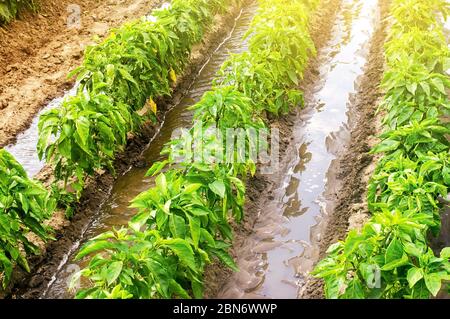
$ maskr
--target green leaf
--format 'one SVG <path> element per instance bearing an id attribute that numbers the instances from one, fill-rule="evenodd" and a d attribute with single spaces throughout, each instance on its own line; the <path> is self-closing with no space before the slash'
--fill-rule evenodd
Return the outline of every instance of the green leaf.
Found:
<path id="1" fill-rule="evenodd" d="M 444 95 L 446 95 L 445 86 L 442 80 L 442 79 L 435 77 L 431 79 L 431 81 L 438 90 Z"/>
<path id="2" fill-rule="evenodd" d="M 79 260 L 85 256 L 97 251 L 102 250 L 109 249 L 114 247 L 114 244 L 108 241 L 104 240 L 99 240 L 101 241 L 97 241 L 89 242 L 84 246 L 83 247 L 77 255 L 76 254 L 75 260 Z"/>
<path id="3" fill-rule="evenodd" d="M 147 221 L 151 216 L 152 213 L 155 213 L 155 211 L 145 210 L 140 212 L 133 217 L 129 223 L 130 228 L 131 228 L 135 231 L 139 231 L 143 225 L 145 225 Z"/>
<path id="4" fill-rule="evenodd" d="M 204 288 L 202 283 L 196 281 L 192 281 L 191 285 L 193 294 L 196 299 L 201 299 L 203 298 L 203 294 Z"/>
<path id="5" fill-rule="evenodd" d="M 405 252 L 410 255 L 414 256 L 418 258 L 423 254 L 423 249 L 420 248 L 420 247 L 413 243 L 405 243 L 404 248 Z"/>
<path id="6" fill-rule="evenodd" d="M 198 219 L 194 217 L 188 216 L 191 236 L 192 239 L 195 247 L 198 247 L 198 245 L 200 237 L 200 223 Z"/>
<path id="7" fill-rule="evenodd" d="M 146 176 L 153 176 L 159 173 L 168 163 L 168 162 L 166 159 L 165 161 L 159 162 L 154 163 L 148 171 L 147 170 Z"/>
<path id="8" fill-rule="evenodd" d="M 300 84 L 299 83 L 298 77 L 295 71 L 293 70 L 288 70 L 288 73 L 289 77 L 294 84 L 296 85 Z"/>
<path id="9" fill-rule="evenodd" d="M 213 254 L 217 256 L 223 263 L 233 270 L 237 272 L 239 269 L 235 263 L 232 257 L 226 252 L 222 250 L 216 249 L 212 249 Z"/>
<path id="10" fill-rule="evenodd" d="M 194 183 L 192 184 L 188 184 L 190 185 L 186 186 L 183 192 L 186 194 L 190 194 L 198 190 L 199 188 L 203 186 L 202 184 L 198 183 Z"/>
<path id="11" fill-rule="evenodd" d="M 198 270 L 195 260 L 193 251 L 190 245 L 186 241 L 182 239 L 178 238 L 174 239 L 161 240 L 161 245 L 167 247 L 175 253 L 183 264 L 184 264 L 197 274 Z"/>
<path id="12" fill-rule="evenodd" d="M 13 265 L 9 259 L 9 258 L 6 257 L 4 253 L 0 251 L 0 262 L 2 266 L 0 268 L 4 273 L 5 279 L 4 277 L 3 283 L 3 287 L 6 288 L 6 285 L 9 281 L 11 277 L 13 270 Z"/>
<path id="13" fill-rule="evenodd" d="M 430 87 L 428 83 L 426 82 L 420 82 L 420 84 L 422 88 L 427 96 L 430 96 Z"/>
<path id="14" fill-rule="evenodd" d="M 158 188 L 159 188 L 163 195 L 167 195 L 168 191 L 167 186 L 167 182 L 166 177 L 164 174 L 159 174 L 155 180 L 155 182 Z"/>
<path id="15" fill-rule="evenodd" d="M 386 271 L 390 271 L 394 269 L 405 265 L 409 263 L 409 259 L 407 255 L 403 253 L 402 257 L 396 260 L 392 260 L 392 261 L 385 264 L 381 269 L 381 270 Z"/>
<path id="16" fill-rule="evenodd" d="M 76 123 L 77 132 L 80 138 L 83 143 L 83 145 L 87 145 L 87 141 L 90 136 L 90 122 L 86 117 L 82 116 L 81 116 L 77 118 Z"/>
<path id="17" fill-rule="evenodd" d="M 343 246 L 341 242 L 336 242 L 338 243 L 335 243 L 329 246 L 326 252 L 328 254 L 332 254 L 336 252 L 341 250 Z"/>
<path id="18" fill-rule="evenodd" d="M 169 284 L 171 291 L 172 291 L 178 296 L 185 299 L 191 299 L 190 295 L 187 292 L 180 284 L 173 279 L 172 278 L 169 280 Z"/>
<path id="19" fill-rule="evenodd" d="M 426 287 L 430 291 L 433 296 L 436 296 L 440 290 L 441 288 L 441 277 L 439 274 L 435 273 L 430 273 L 432 274 L 426 274 L 424 275 Z"/>
<path id="20" fill-rule="evenodd" d="M 364 299 L 365 295 L 364 296 L 364 291 L 361 283 L 359 279 L 355 278 L 353 278 L 349 283 L 346 289 L 345 290 L 345 294 L 342 296 L 347 299 Z"/>
<path id="21" fill-rule="evenodd" d="M 386 250 L 385 257 L 385 262 L 386 264 L 391 262 L 397 260 L 401 259 L 404 253 L 404 249 L 402 243 L 397 239 L 393 239 L 389 245 Z"/>
<path id="22" fill-rule="evenodd" d="M 127 70 L 123 68 L 119 68 L 118 70 L 119 72 L 122 76 L 124 78 L 135 85 L 138 89 L 139 87 L 139 85 L 138 84 L 132 76 Z"/>
<path id="23" fill-rule="evenodd" d="M 440 257 L 444 259 L 449 259 L 450 257 L 450 247 L 446 247 L 442 249 L 440 253 Z"/>
<path id="24" fill-rule="evenodd" d="M 384 140 L 373 148 L 371 152 L 372 153 L 382 153 L 391 151 L 395 150 L 400 146 L 400 142 L 398 141 L 393 140 L 389 139 L 386 139 Z"/>
<path id="25" fill-rule="evenodd" d="M 224 182 L 221 180 L 217 180 L 210 184 L 209 183 L 209 188 L 216 194 L 222 198 L 224 198 L 226 189 Z"/>
<path id="26" fill-rule="evenodd" d="M 413 287 L 411 297 L 413 299 L 428 299 L 430 296 L 429 290 L 427 288 L 424 281 L 420 281 Z"/>
<path id="27" fill-rule="evenodd" d="M 417 83 L 410 83 L 406 85 L 407 90 L 413 95 L 415 95 L 415 94 L 417 87 Z"/>
<path id="28" fill-rule="evenodd" d="M 108 266 L 106 278 L 108 285 L 111 285 L 119 276 L 122 270 L 123 266 L 123 262 L 121 261 L 117 261 L 112 263 L 111 264 L 109 267 Z"/>
<path id="29" fill-rule="evenodd" d="M 178 215 L 174 214 L 173 214 L 169 216 L 169 227 L 171 231 L 172 235 L 172 237 L 177 238 L 182 238 L 184 239 L 186 235 L 186 226 L 184 218 Z"/>
<path id="30" fill-rule="evenodd" d="M 423 271 L 421 268 L 413 267 L 409 269 L 407 275 L 407 279 L 410 288 L 414 287 L 414 286 L 417 282 L 423 278 Z"/>

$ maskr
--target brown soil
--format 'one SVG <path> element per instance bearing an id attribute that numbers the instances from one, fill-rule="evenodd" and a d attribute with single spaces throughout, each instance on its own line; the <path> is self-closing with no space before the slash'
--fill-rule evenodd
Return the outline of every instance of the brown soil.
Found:
<path id="1" fill-rule="evenodd" d="M 383 46 L 387 33 L 388 23 L 386 19 L 389 9 L 390 0 L 380 0 L 381 22 L 376 29 L 370 45 L 370 51 L 364 74 L 361 79 L 354 102 L 350 106 L 350 114 L 352 114 L 350 125 L 351 133 L 351 140 L 349 145 L 342 153 L 338 154 L 335 179 L 339 185 L 334 185 L 333 192 L 328 197 L 333 200 L 334 209 L 321 226 L 322 239 L 318 242 L 319 250 L 319 259 L 323 258 L 328 247 L 333 243 L 344 239 L 350 228 L 359 228 L 367 219 L 368 215 L 366 197 L 366 192 L 369 178 L 372 174 L 377 158 L 368 153 L 376 141 L 375 135 L 380 131 L 380 114 L 375 114 L 377 107 L 384 95 L 379 86 L 382 78 L 384 67 L 384 54 Z M 302 291 L 299 297 L 310 299 L 324 298 L 322 280 L 310 278 Z"/>
<path id="2" fill-rule="evenodd" d="M 111 191 L 115 179 L 109 172 L 102 172 L 88 181 L 88 185 L 84 192 L 80 203 L 77 207 L 74 217 L 69 223 L 60 213 L 56 214 L 51 223 L 57 229 L 56 240 L 46 245 L 44 253 L 30 259 L 31 272 L 28 274 L 19 269 L 15 272 L 11 287 L 3 295 L 12 298 L 38 298 L 47 285 L 62 259 L 76 241 L 80 238 L 85 228 L 101 208 Z M 239 8 L 236 6 L 221 16 L 217 15 L 213 24 L 200 44 L 193 48 L 189 65 L 178 81 L 171 98 L 161 99 L 157 101 L 160 118 L 158 122 L 161 123 L 165 112 L 178 102 L 182 98 L 200 69 L 214 50 L 222 41 L 232 27 L 235 18 L 239 12 Z M 118 176 L 122 175 L 128 171 L 131 166 L 149 167 L 149 163 L 144 162 L 142 155 L 158 128 L 157 126 L 148 125 L 140 134 L 132 137 L 124 153 L 120 154 L 115 162 L 115 168 Z M 52 178 L 51 172 L 47 166 L 40 174 L 41 179 L 48 182 Z"/>
<path id="3" fill-rule="evenodd" d="M 106 1 L 90 0 L 40 0 L 41 7 L 39 14 L 25 13 L 21 15 L 21 20 L 17 20 L 4 27 L 0 27 L 0 148 L 14 142 L 18 133 L 26 129 L 37 112 L 52 99 L 63 94 L 63 92 L 73 86 L 74 79 L 67 79 L 67 74 L 81 63 L 84 49 L 87 45 L 92 44 L 94 36 L 104 37 L 111 27 L 118 26 L 126 21 L 143 16 L 164 0 L 110 0 Z M 81 10 L 81 28 L 68 28 L 67 21 L 71 16 L 70 5 L 79 5 Z"/>
<path id="4" fill-rule="evenodd" d="M 235 258 L 237 249 L 244 244 L 245 240 L 253 231 L 254 226 L 258 218 L 258 212 L 265 207 L 266 201 L 271 199 L 272 190 L 277 184 L 276 178 L 270 178 L 257 172 L 255 176 L 247 181 L 246 201 L 245 210 L 245 219 L 239 224 L 234 226 L 234 235 L 233 246 L 231 252 Z M 341 0 L 324 0 L 311 23 L 311 31 L 312 38 L 318 51 L 326 45 L 330 37 L 336 14 L 339 10 L 341 4 Z M 207 267 L 205 275 L 205 298 L 216 298 L 231 276 L 232 271 L 218 262 L 216 262 Z M 295 121 L 298 117 L 301 110 L 297 109 L 287 115 L 277 118 L 270 118 L 271 127 L 279 129 L 280 161 L 287 150 L 292 139 L 292 131 Z M 319 79 L 319 69 L 320 63 L 317 57 L 310 60 L 308 67 L 305 71 L 304 78 L 301 88 L 305 94 L 305 104 L 308 104 L 308 92 L 311 92 Z M 261 298 L 260 296 L 254 295 L 255 298 Z"/>

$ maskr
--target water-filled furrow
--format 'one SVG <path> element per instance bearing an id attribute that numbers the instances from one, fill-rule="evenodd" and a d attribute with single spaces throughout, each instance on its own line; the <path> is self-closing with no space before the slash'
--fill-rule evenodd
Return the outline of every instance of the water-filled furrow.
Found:
<path id="1" fill-rule="evenodd" d="M 78 269 L 84 265 L 83 261 L 78 263 L 72 260 L 81 244 L 102 232 L 127 224 L 129 220 L 136 212 L 128 207 L 132 199 L 139 194 L 152 186 L 153 180 L 144 176 L 149 167 L 143 168 L 133 167 L 125 174 L 117 179 L 107 201 L 103 204 L 101 209 L 85 229 L 82 236 L 64 257 L 58 269 L 41 298 L 64 298 L 71 297 L 71 293 L 67 291 L 68 283 L 72 274 Z M 212 54 L 193 81 L 186 93 L 166 114 L 158 131 L 143 153 L 146 162 L 150 164 L 162 158 L 160 152 L 165 143 L 169 142 L 175 129 L 192 127 L 192 112 L 187 108 L 199 100 L 204 93 L 211 88 L 212 81 L 223 63 L 232 53 L 238 53 L 247 49 L 246 41 L 242 40 L 257 9 L 257 5 L 251 5 L 243 9 L 236 21 L 235 25 L 229 35 Z"/>
<path id="2" fill-rule="evenodd" d="M 323 195 L 329 185 L 330 166 L 338 153 L 349 142 L 349 105 L 354 97 L 359 77 L 363 74 L 369 51 L 369 43 L 379 16 L 378 0 L 344 0 L 332 33 L 331 39 L 325 48 L 319 52 L 320 70 L 320 79 L 313 91 L 313 99 L 299 115 L 293 126 L 293 140 L 279 169 L 273 177 L 276 182 L 269 200 L 259 212 L 253 232 L 235 252 L 240 271 L 233 274 L 217 297 L 224 298 L 240 298 L 255 297 L 278 298 L 296 298 L 300 287 L 304 281 L 301 275 L 311 267 L 312 259 L 302 255 L 306 247 L 311 246 L 311 238 L 314 234 L 314 229 L 326 205 L 326 201 Z"/>

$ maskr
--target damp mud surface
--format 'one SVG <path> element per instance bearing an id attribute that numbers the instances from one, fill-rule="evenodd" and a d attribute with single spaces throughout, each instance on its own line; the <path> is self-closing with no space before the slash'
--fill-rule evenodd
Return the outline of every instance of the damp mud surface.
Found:
<path id="1" fill-rule="evenodd" d="M 74 218 L 58 235 L 58 240 L 50 244 L 44 257 L 39 259 L 35 264 L 31 275 L 19 280 L 11 295 L 16 298 L 69 298 L 74 295 L 67 289 L 72 274 L 85 265 L 85 261 L 76 262 L 73 260 L 80 246 L 89 239 L 107 230 L 126 224 L 136 212 L 128 207 L 130 202 L 135 196 L 151 187 L 153 180 L 144 175 L 153 162 L 161 159 L 159 154 L 164 144 L 169 141 L 175 129 L 191 127 L 192 119 L 192 111 L 186 109 L 200 99 L 204 92 L 210 89 L 212 81 L 223 62 L 231 54 L 246 49 L 246 44 L 242 39 L 258 6 L 249 1 L 241 10 L 236 7 L 221 18 L 217 19 L 212 33 L 213 37 L 198 46 L 202 48 L 200 52 L 194 49 L 192 58 L 194 61 L 171 98 L 164 101 L 157 101 L 158 107 L 162 112 L 156 127 L 149 127 L 147 131 L 132 139 L 125 153 L 120 155 L 116 162 L 119 176 L 116 180 L 107 173 L 97 176 L 85 191 Z"/>

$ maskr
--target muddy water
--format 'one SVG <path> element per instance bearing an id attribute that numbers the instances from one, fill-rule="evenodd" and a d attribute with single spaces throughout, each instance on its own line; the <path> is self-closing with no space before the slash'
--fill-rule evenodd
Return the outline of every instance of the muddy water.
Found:
<path id="1" fill-rule="evenodd" d="M 348 114 L 348 107 L 356 91 L 359 76 L 362 75 L 368 54 L 369 42 L 379 19 L 378 1 L 374 0 L 344 0 L 332 33 L 332 37 L 326 48 L 319 53 L 321 80 L 317 85 L 304 111 L 300 112 L 293 128 L 293 139 L 279 170 L 271 179 L 276 182 L 268 200 L 263 204 L 253 232 L 236 251 L 240 272 L 233 274 L 218 296 L 222 298 L 245 298 L 249 297 L 284 298 L 296 298 L 303 281 L 303 274 L 310 269 L 313 261 L 314 251 L 311 246 L 312 237 L 318 236 L 314 229 L 320 217 L 325 214 L 324 209 L 327 205 L 324 192 L 333 186 L 329 180 L 330 166 L 338 153 L 349 141 Z M 304 256 L 307 247 L 310 255 Z"/>
<path id="2" fill-rule="evenodd" d="M 127 224 L 129 220 L 136 212 L 128 207 L 131 200 L 140 193 L 152 186 L 153 180 L 144 176 L 148 168 L 136 168 L 132 167 L 126 174 L 118 178 L 111 192 L 110 198 L 103 204 L 101 209 L 84 231 L 82 238 L 76 243 L 66 255 L 41 298 L 66 298 L 72 296 L 67 290 L 67 284 L 74 271 L 85 265 L 83 262 L 79 263 L 74 262 L 73 258 L 79 248 L 86 240 L 112 228 Z M 142 155 L 149 164 L 161 159 L 160 152 L 165 143 L 170 141 L 173 131 L 178 128 L 189 128 L 192 124 L 192 111 L 186 109 L 197 102 L 205 92 L 211 88 L 211 83 L 220 67 L 230 54 L 241 52 L 247 48 L 246 43 L 242 39 L 257 9 L 257 5 L 251 5 L 241 11 L 230 34 L 216 50 L 202 68 L 183 97 L 168 111 L 157 133 Z"/>

